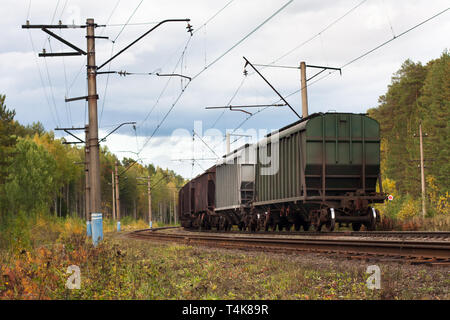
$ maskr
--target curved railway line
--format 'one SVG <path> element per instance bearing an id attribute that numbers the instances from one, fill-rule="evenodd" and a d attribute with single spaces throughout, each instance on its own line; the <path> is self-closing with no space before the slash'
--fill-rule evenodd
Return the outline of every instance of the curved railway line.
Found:
<path id="1" fill-rule="evenodd" d="M 242 233 L 193 232 L 174 228 L 160 228 L 139 230 L 128 233 L 128 237 L 153 241 L 176 242 L 185 244 L 234 249 L 253 250 L 288 253 L 297 253 L 308 252 L 330 254 L 344 256 L 350 259 L 384 260 L 404 262 L 412 264 L 422 264 L 450 266 L 450 232 L 340 232 L 326 233 L 304 232 L 284 232 L 264 234 L 263 232 L 250 234 Z"/>

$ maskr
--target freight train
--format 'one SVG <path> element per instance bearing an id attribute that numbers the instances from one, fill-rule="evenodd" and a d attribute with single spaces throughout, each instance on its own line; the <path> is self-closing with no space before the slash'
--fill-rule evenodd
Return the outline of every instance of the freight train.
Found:
<path id="1" fill-rule="evenodd" d="M 229 230 L 235 225 L 241 230 L 257 231 L 262 230 L 289 230 L 293 227 L 297 232 L 302 228 L 306 231 L 312 227 L 317 231 L 333 231 L 336 225 L 350 226 L 357 232 L 364 224 L 365 230 L 374 230 L 380 219 L 379 213 L 372 204 L 383 203 L 386 199 L 386 194 L 382 190 L 380 170 L 380 136 L 379 123 L 365 114 L 328 112 L 313 114 L 267 135 L 255 144 L 247 144 L 227 154 L 213 166 L 184 185 L 179 191 L 178 218 L 184 228 Z"/>

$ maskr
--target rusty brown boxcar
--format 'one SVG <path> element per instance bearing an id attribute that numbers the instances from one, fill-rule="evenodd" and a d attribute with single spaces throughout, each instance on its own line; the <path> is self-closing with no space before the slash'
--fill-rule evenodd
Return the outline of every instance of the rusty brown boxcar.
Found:
<path id="1" fill-rule="evenodd" d="M 203 225 L 203 221 L 206 214 L 210 215 L 214 212 L 215 202 L 215 166 L 213 166 L 200 175 L 194 178 L 181 188 L 179 193 L 178 216 L 183 227 L 200 227 Z"/>

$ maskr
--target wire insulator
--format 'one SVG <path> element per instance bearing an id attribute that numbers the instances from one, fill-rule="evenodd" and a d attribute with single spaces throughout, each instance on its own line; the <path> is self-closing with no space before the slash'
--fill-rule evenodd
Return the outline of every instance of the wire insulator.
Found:
<path id="1" fill-rule="evenodd" d="M 187 29 L 187 33 L 188 31 L 191 35 L 192 37 L 193 33 L 193 28 L 192 27 L 188 22 L 186 29 Z"/>

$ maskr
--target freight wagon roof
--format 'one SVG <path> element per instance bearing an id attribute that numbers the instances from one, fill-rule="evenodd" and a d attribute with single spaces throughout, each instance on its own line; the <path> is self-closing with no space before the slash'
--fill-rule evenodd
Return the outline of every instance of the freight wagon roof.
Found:
<path id="1" fill-rule="evenodd" d="M 300 123 L 320 115 L 324 113 L 315 113 L 313 114 L 312 114 L 307 117 L 303 118 L 284 127 L 283 127 L 277 131 L 279 133 L 292 127 Z M 246 143 L 247 144 L 243 145 L 227 154 L 223 155 L 223 158 L 227 158 L 226 157 L 233 154 L 242 149 L 246 148 L 252 144 Z M 272 132 L 264 136 L 266 137 L 266 138 L 271 136 L 271 135 L 275 133 L 276 132 Z"/>
<path id="2" fill-rule="evenodd" d="M 290 124 L 278 130 L 279 133 L 307 120 L 309 120 L 318 116 L 328 114 L 352 114 L 367 115 L 367 113 L 361 113 L 341 112 L 324 112 L 326 113 L 318 112 L 320 113 L 315 113 L 308 116 Z M 264 137 L 268 137 L 273 134 L 273 132 L 268 134 Z"/>
<path id="3" fill-rule="evenodd" d="M 319 113 L 315 113 L 308 116 L 279 129 L 278 131 L 272 132 L 266 135 L 265 138 L 257 142 L 257 144 L 261 144 L 266 139 L 272 135 L 276 133 L 280 134 L 280 138 L 281 137 L 283 136 L 283 132 L 306 121 L 316 117 L 321 116 L 327 114 L 352 114 L 367 115 L 367 113 L 361 113 L 339 112 L 328 112 L 324 113 L 320 112 Z M 248 144 L 243 145 L 227 154 L 223 155 L 222 159 L 218 160 L 217 164 L 215 165 L 220 165 L 226 162 L 225 158 L 230 157 L 232 157 L 237 154 L 240 150 L 244 149 L 253 144 Z"/>
<path id="4" fill-rule="evenodd" d="M 198 175 L 192 179 L 187 182 L 182 188 L 183 188 L 189 184 L 191 182 L 195 180 L 208 173 L 212 173 L 215 172 L 216 165 L 213 165 L 213 166 L 209 168 L 204 172 Z"/>
<path id="5" fill-rule="evenodd" d="M 290 128 L 303 122 L 318 116 L 323 114 L 325 113 L 315 113 L 308 116 L 297 121 L 287 125 L 284 127 L 280 128 L 277 132 L 281 133 L 281 132 Z M 272 132 L 268 134 L 264 137 L 268 137 L 275 133 L 276 132 Z"/>

